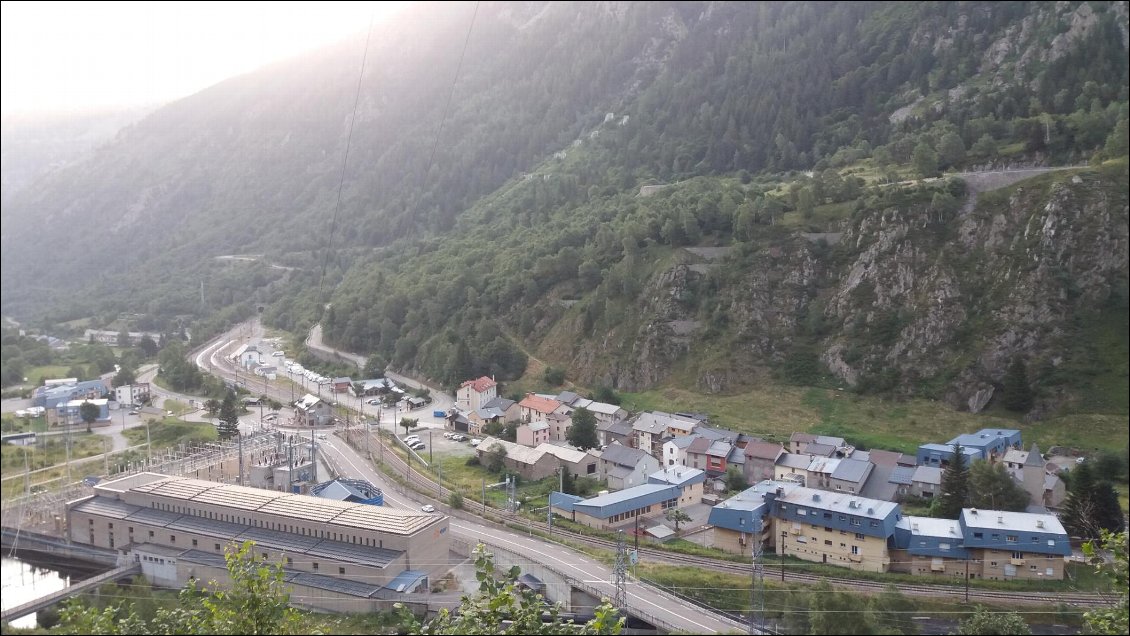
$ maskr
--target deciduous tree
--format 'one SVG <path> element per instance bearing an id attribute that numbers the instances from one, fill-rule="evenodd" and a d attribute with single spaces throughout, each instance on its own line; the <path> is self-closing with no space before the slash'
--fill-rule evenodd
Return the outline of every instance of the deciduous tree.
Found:
<path id="1" fill-rule="evenodd" d="M 567 441 L 574 446 L 582 451 L 599 447 L 599 438 L 597 432 L 597 423 L 594 413 L 583 407 L 575 410 L 571 415 L 572 423 L 566 435 Z"/>

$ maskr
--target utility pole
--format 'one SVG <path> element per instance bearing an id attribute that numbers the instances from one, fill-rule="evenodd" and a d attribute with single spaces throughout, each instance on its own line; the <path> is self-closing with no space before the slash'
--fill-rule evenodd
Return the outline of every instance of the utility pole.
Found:
<path id="1" fill-rule="evenodd" d="M 482 479 L 482 500 L 483 514 L 485 517 L 487 504 L 486 501 L 486 496 L 485 494 L 486 492 L 485 475 Z"/>
<path id="2" fill-rule="evenodd" d="M 627 562 L 627 554 L 623 530 L 617 532 L 617 546 L 616 559 L 613 574 L 613 583 L 615 587 L 615 592 L 614 605 L 622 614 L 627 615 L 626 594 Z"/>
<path id="3" fill-rule="evenodd" d="M 749 628 L 749 634 L 758 633 L 758 628 L 764 624 L 764 577 L 762 557 L 762 544 L 761 539 L 763 522 L 759 521 L 755 532 L 752 536 L 751 554 L 752 578 L 751 582 Z"/>
<path id="4" fill-rule="evenodd" d="M 778 551 L 780 555 L 781 567 L 781 581 L 784 582 L 785 580 L 785 566 L 784 562 L 785 558 L 785 540 L 787 536 L 787 531 L 782 531 L 781 536 L 781 541 L 778 547 Z"/>
<path id="5" fill-rule="evenodd" d="M 969 603 L 969 560 L 968 557 L 965 561 L 965 570 L 964 593 L 965 603 Z"/>
<path id="6" fill-rule="evenodd" d="M 240 486 L 244 486 L 244 479 L 243 481 L 244 471 L 243 436 L 241 432 L 237 432 L 238 440 L 238 451 L 239 455 L 238 460 L 238 467 L 239 473 L 237 482 Z"/>

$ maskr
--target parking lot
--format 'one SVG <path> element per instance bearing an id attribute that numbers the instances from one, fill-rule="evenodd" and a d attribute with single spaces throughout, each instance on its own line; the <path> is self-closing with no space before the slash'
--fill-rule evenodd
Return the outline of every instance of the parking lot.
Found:
<path id="1" fill-rule="evenodd" d="M 421 441 L 425 444 L 425 448 L 416 452 L 426 459 L 430 449 L 432 453 L 455 456 L 470 456 L 474 454 L 475 448 L 470 445 L 470 436 L 466 441 L 458 442 L 444 437 L 444 431 L 440 429 L 418 428 L 412 430 L 408 435 L 418 435 Z M 403 429 L 400 429 L 398 437 L 404 439 Z"/>

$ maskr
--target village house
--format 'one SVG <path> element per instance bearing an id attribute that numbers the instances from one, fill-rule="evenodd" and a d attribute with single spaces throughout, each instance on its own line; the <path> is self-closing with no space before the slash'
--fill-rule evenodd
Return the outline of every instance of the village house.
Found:
<path id="1" fill-rule="evenodd" d="M 525 423 L 517 427 L 516 432 L 516 442 L 521 445 L 530 447 L 534 447 L 550 441 L 551 437 L 550 432 L 550 426 L 548 422 L 544 420 L 540 420 L 532 422 Z"/>
<path id="2" fill-rule="evenodd" d="M 647 483 L 647 476 L 660 468 L 658 460 L 642 450 L 623 446 L 619 444 L 611 444 L 604 448 L 600 455 L 600 479 L 607 482 L 609 489 L 619 490 Z"/>
<path id="3" fill-rule="evenodd" d="M 332 406 L 318 397 L 307 393 L 299 400 L 294 403 L 295 421 L 295 426 L 324 426 L 333 423 Z"/>
<path id="4" fill-rule="evenodd" d="M 537 420 L 544 420 L 549 415 L 557 410 L 562 404 L 555 399 L 531 393 L 527 393 L 525 397 L 518 403 L 521 421 L 525 422 L 529 422 Z"/>
<path id="5" fill-rule="evenodd" d="M 133 384 L 115 387 L 114 392 L 115 401 L 123 405 L 141 404 L 149 401 L 150 397 L 150 383 L 135 383 Z"/>
<path id="6" fill-rule="evenodd" d="M 626 420 L 620 420 L 613 422 L 598 422 L 597 426 L 598 436 L 601 446 L 617 443 L 621 444 L 625 446 L 634 447 L 636 441 L 633 429 L 631 423 Z"/>
<path id="7" fill-rule="evenodd" d="M 456 393 L 456 404 L 465 413 L 471 413 L 483 407 L 497 396 L 497 383 L 491 378 L 483 376 L 476 379 L 463 382 Z"/>
<path id="8" fill-rule="evenodd" d="M 745 456 L 744 475 L 747 483 L 754 484 L 766 480 L 772 480 L 775 475 L 775 468 L 777 460 L 786 452 L 781 444 L 759 441 L 748 443 L 743 450 Z"/>
<path id="9" fill-rule="evenodd" d="M 491 423 L 513 421 L 519 421 L 521 417 L 520 410 L 515 401 L 500 397 L 495 397 L 483 404 L 466 415 L 470 425 L 466 431 L 474 435 L 482 434 L 484 426 Z"/>
<path id="10" fill-rule="evenodd" d="M 562 467 L 567 468 L 571 474 L 592 477 L 597 477 L 598 469 L 598 457 L 592 453 L 550 443 L 543 443 L 533 448 L 492 437 L 487 437 L 474 449 L 481 462 L 487 462 L 486 455 L 493 452 L 493 448 L 496 444 L 502 447 L 505 453 L 502 463 L 525 479 L 539 480 L 554 474 Z"/>

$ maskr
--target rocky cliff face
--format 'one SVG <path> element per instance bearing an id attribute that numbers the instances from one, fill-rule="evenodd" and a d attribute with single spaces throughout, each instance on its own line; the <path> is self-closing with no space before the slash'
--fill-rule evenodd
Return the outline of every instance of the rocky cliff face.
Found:
<path id="1" fill-rule="evenodd" d="M 791 353 L 806 346 L 815 351 L 823 368 L 851 387 L 942 398 L 955 407 L 975 411 L 983 409 L 1000 386 L 1009 362 L 1018 356 L 1031 370 L 1059 366 L 1082 318 L 1111 302 L 1125 302 L 1128 265 L 1127 176 L 1125 168 L 1052 173 L 981 194 L 974 206 L 918 202 L 862 210 L 845 223 L 838 244 L 831 247 L 798 234 L 736 253 L 708 267 L 683 264 L 656 273 L 641 295 L 639 326 L 580 347 L 571 362 L 591 381 L 633 391 L 659 384 L 680 364 L 691 370 L 703 391 L 724 391 L 750 382 L 757 370 L 779 368 Z M 616 362 L 598 369 L 588 365 L 599 351 L 619 351 Z M 1032 413 L 1036 417 L 1063 396 L 1052 391 Z M 699 296 L 697 303 L 682 302 L 689 296 Z"/>

